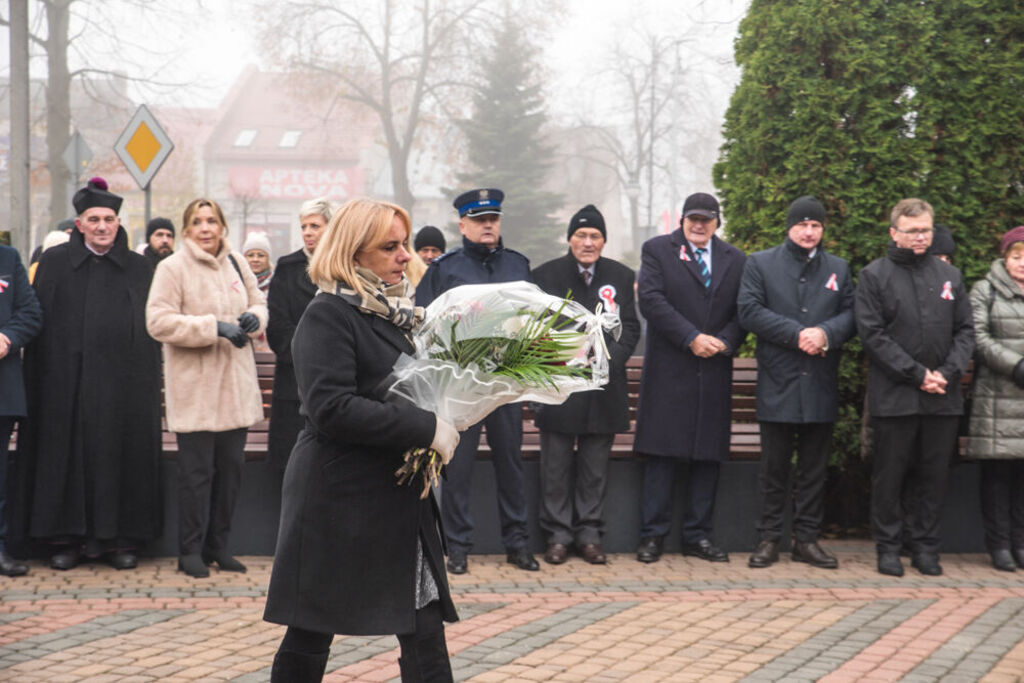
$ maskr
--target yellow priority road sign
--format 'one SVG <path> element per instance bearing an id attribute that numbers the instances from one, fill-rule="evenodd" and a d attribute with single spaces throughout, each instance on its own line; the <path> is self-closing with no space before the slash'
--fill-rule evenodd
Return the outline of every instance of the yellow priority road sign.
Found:
<path id="1" fill-rule="evenodd" d="M 147 187 L 175 146 L 146 105 L 140 105 L 138 109 L 116 142 L 113 149 L 142 190 Z"/>

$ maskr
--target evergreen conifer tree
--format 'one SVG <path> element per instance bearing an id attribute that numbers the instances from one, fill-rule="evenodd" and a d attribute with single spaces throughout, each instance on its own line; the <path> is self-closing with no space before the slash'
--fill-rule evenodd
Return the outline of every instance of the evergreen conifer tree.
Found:
<path id="1" fill-rule="evenodd" d="M 454 194 L 473 187 L 495 187 L 505 192 L 502 221 L 502 238 L 506 245 L 527 255 L 535 266 L 562 253 L 565 248 L 564 235 L 550 215 L 562 205 L 561 197 L 543 189 L 552 158 L 552 150 L 543 140 L 543 128 L 546 122 L 544 100 L 534 58 L 537 53 L 513 18 L 506 16 L 495 33 L 490 49 L 483 51 L 478 89 L 473 97 L 473 117 L 459 123 L 467 138 L 469 162 L 475 167 L 469 172 L 458 174 L 459 188 Z"/>

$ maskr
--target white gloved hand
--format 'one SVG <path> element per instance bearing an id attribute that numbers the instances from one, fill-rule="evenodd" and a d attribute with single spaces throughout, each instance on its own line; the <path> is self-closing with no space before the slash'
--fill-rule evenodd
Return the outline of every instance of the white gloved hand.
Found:
<path id="1" fill-rule="evenodd" d="M 442 459 L 442 463 L 446 465 L 450 462 L 454 454 L 454 451 L 460 440 L 459 432 L 449 423 L 438 417 L 437 416 L 435 433 L 430 447 L 439 453 Z"/>

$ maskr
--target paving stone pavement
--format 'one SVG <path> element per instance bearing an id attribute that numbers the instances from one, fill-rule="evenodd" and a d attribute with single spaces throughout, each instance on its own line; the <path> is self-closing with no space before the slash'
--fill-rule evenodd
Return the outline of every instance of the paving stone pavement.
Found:
<path id="1" fill-rule="evenodd" d="M 784 558 L 769 569 L 748 569 L 745 554 L 733 554 L 729 564 L 711 564 L 673 554 L 652 565 L 638 564 L 631 554 L 611 555 L 607 566 L 589 566 L 577 557 L 560 566 L 543 565 L 540 572 L 522 572 L 495 556 L 470 556 L 470 573 L 450 578 L 462 621 L 446 626 L 455 679 L 486 683 L 504 681 L 830 681 L 984 681 L 994 683 L 1024 682 L 1024 574 L 994 571 L 984 555 L 944 555 L 944 576 L 925 578 L 909 567 L 901 579 L 876 574 L 872 545 L 859 540 L 825 543 L 840 559 L 839 570 L 819 570 Z M 209 579 L 193 580 L 175 570 L 175 558 L 142 559 L 137 570 L 119 572 L 104 565 L 85 565 L 68 572 L 56 572 L 35 561 L 30 575 L 14 579 L 0 577 L 0 681 L 236 681 L 250 683 L 265 682 L 284 628 L 261 621 L 271 558 L 246 557 L 247 575 L 213 571 Z M 325 681 L 397 681 L 397 641 L 393 636 L 335 638 Z"/>

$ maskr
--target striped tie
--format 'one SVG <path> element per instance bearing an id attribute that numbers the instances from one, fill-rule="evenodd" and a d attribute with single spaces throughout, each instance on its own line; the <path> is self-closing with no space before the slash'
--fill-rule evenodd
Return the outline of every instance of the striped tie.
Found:
<path id="1" fill-rule="evenodd" d="M 703 280 L 706 288 L 710 288 L 711 282 L 711 277 L 705 257 L 707 250 L 706 248 L 697 248 L 696 253 L 700 267 Z"/>

